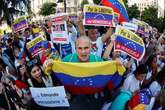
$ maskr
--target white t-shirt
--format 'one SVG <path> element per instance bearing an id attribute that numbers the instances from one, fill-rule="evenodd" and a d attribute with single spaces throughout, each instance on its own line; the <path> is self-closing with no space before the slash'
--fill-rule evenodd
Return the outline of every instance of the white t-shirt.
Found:
<path id="1" fill-rule="evenodd" d="M 92 48 L 91 53 L 97 56 L 101 57 L 101 56 L 103 49 L 103 44 L 102 37 L 98 37 L 96 41 L 97 42 L 92 42 Z"/>
<path id="2" fill-rule="evenodd" d="M 134 74 L 132 74 L 128 76 L 125 80 L 122 87 L 121 88 L 121 89 L 129 91 L 134 92 L 138 90 L 140 90 L 140 84 L 141 82 L 140 81 L 136 79 Z"/>
<path id="3" fill-rule="evenodd" d="M 153 96 L 157 96 L 159 93 L 161 89 L 161 86 L 157 81 L 153 81 L 155 82 L 152 82 L 150 86 L 149 85 L 149 89 L 151 90 Z"/>

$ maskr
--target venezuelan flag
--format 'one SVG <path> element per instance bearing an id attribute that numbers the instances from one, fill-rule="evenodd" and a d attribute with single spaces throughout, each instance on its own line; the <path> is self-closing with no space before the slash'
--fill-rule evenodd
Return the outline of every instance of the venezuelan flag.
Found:
<path id="1" fill-rule="evenodd" d="M 65 89 L 66 89 L 73 94 L 92 94 L 103 90 L 108 84 L 112 84 L 111 85 L 110 87 L 117 87 L 121 80 L 121 78 L 125 70 L 126 69 L 122 66 L 117 66 L 116 61 L 97 62 L 81 63 L 72 63 L 55 61 L 53 63 L 52 69 L 57 78 L 58 78 L 65 87 Z M 109 88 L 111 89 L 113 88 Z"/>
<path id="2" fill-rule="evenodd" d="M 102 0 L 101 3 L 102 5 L 107 6 L 113 8 L 114 12 L 118 13 L 120 15 L 119 18 L 119 22 L 128 22 L 129 21 L 129 17 L 123 2 L 122 0 Z"/>

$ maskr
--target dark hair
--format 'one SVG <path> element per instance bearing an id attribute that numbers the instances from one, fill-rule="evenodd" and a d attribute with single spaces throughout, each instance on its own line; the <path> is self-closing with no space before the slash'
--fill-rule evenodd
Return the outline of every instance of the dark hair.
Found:
<path id="1" fill-rule="evenodd" d="M 165 81 L 165 68 L 164 68 L 162 69 L 158 72 L 158 73 L 156 77 L 156 79 L 160 85 L 163 81 L 164 79 Z"/>
<path id="2" fill-rule="evenodd" d="M 27 63 L 26 67 L 27 65 L 27 73 L 28 71 L 30 78 L 31 76 L 31 72 L 34 67 L 34 66 L 38 66 L 41 70 L 42 75 L 45 76 L 45 75 L 41 67 L 40 62 L 36 59 L 34 59 L 28 62 Z"/>
<path id="3" fill-rule="evenodd" d="M 136 75 L 143 74 L 147 74 L 148 70 L 146 65 L 144 64 L 140 64 L 136 69 L 134 73 Z"/>
<path id="4" fill-rule="evenodd" d="M 24 65 L 19 65 L 17 68 L 17 70 L 18 76 L 17 74 L 18 79 L 22 80 L 21 79 L 22 76 L 21 75 L 20 69 L 23 67 L 21 66 L 25 65 L 26 71 L 26 73 L 24 73 L 24 77 L 27 79 L 29 76 L 26 64 L 23 64 Z"/>
<path id="5" fill-rule="evenodd" d="M 7 66 L 1 58 L 0 59 L 0 63 L 4 69 L 6 66 Z"/>
<path id="6" fill-rule="evenodd" d="M 155 57 L 156 59 L 156 55 L 155 54 L 151 54 L 153 55 L 149 56 L 148 60 L 146 61 L 146 65 L 149 66 L 151 65 L 153 60 L 154 60 Z"/>

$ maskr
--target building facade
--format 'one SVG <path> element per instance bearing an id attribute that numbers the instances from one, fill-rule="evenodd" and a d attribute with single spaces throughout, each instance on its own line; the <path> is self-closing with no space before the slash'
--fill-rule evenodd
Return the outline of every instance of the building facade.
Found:
<path id="1" fill-rule="evenodd" d="M 165 7 L 165 0 L 128 0 L 128 6 L 132 6 L 132 5 L 136 4 L 138 8 L 140 11 L 141 12 L 145 10 L 145 8 L 149 7 L 150 6 L 155 6 L 153 7 L 158 8 L 158 17 L 164 17 Z"/>
<path id="2" fill-rule="evenodd" d="M 65 0 L 66 2 L 66 12 L 69 13 L 77 13 L 80 7 L 83 0 Z M 57 7 L 57 11 L 64 12 L 64 3 L 62 2 L 63 3 L 58 3 Z M 88 0 L 89 4 L 93 4 L 93 1 L 92 0 Z"/>

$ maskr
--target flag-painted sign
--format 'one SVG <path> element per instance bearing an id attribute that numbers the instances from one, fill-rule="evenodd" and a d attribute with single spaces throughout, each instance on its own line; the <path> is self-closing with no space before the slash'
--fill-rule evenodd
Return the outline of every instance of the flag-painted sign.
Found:
<path id="1" fill-rule="evenodd" d="M 142 38 L 137 35 L 131 31 L 126 29 L 125 28 L 121 26 L 117 26 L 115 34 L 116 34 L 115 47 L 115 51 L 121 51 L 126 53 L 135 59 L 140 61 L 143 57 L 145 53 L 145 46 L 143 41 Z"/>
<path id="2" fill-rule="evenodd" d="M 37 104 L 41 106 L 48 107 L 69 107 L 69 103 L 66 97 L 66 95 L 65 90 L 63 86 L 57 86 L 59 87 L 54 87 L 42 88 L 38 88 L 30 87 L 30 92 L 31 90 L 32 97 L 36 103 Z"/>
<path id="3" fill-rule="evenodd" d="M 29 42 L 27 44 L 27 48 L 30 53 L 31 53 L 32 57 L 33 57 L 39 53 L 47 49 L 48 49 L 48 40 L 47 42 L 41 34 L 40 36 L 39 36 L 35 38 Z"/>
<path id="4" fill-rule="evenodd" d="M 26 18 L 27 17 L 21 17 L 21 18 L 14 20 L 13 26 L 13 30 L 15 33 L 24 29 L 28 28 L 28 22 Z"/>
<path id="5" fill-rule="evenodd" d="M 66 62 L 54 61 L 53 64 L 52 69 L 54 73 L 56 76 L 65 87 L 65 89 L 66 89 L 73 94 L 91 94 L 102 91 L 104 88 L 108 86 L 110 90 L 116 87 L 120 84 L 122 77 L 123 73 L 124 75 L 125 68 L 116 64 L 116 61 L 99 62 L 81 63 L 74 63 Z"/>
<path id="6" fill-rule="evenodd" d="M 114 26 L 113 22 L 113 18 L 114 12 L 113 14 L 113 9 L 108 7 L 95 5 L 85 5 L 84 8 L 84 25 L 88 25 L 101 26 Z"/>
<path id="7" fill-rule="evenodd" d="M 122 0 L 102 0 L 101 3 L 103 6 L 107 6 L 112 8 L 114 11 L 114 12 L 119 13 L 120 17 L 119 15 L 119 22 L 128 22 L 129 21 L 129 17 L 124 4 Z"/>

